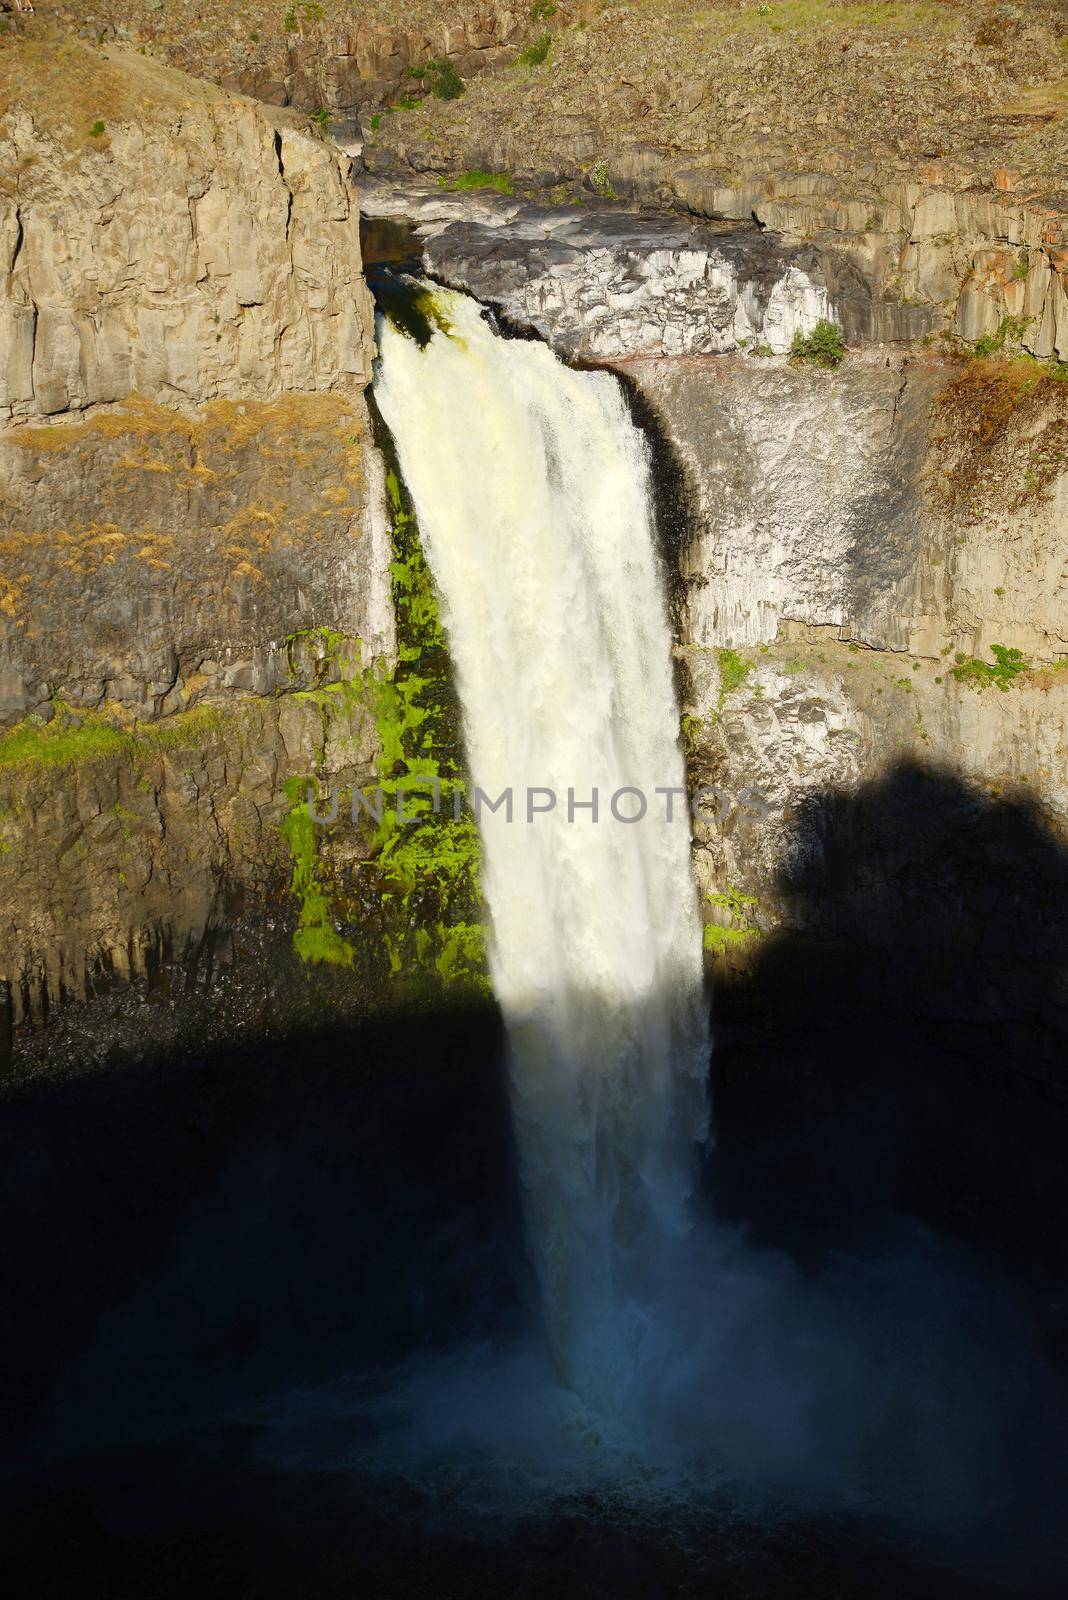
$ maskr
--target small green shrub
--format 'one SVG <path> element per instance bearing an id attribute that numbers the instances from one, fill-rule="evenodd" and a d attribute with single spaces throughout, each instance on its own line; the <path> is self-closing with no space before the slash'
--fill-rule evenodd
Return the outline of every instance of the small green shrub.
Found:
<path id="1" fill-rule="evenodd" d="M 1019 344 L 1031 319 L 1021 315 L 1003 317 L 997 330 L 993 333 L 982 336 L 975 344 L 975 356 L 985 358 L 1004 352 L 1007 344 L 1011 346 Z"/>
<path id="2" fill-rule="evenodd" d="M 557 6 L 550 0 L 535 0 L 531 7 L 529 15 L 531 21 L 538 21 L 547 20 L 556 14 Z"/>
<path id="3" fill-rule="evenodd" d="M 98 138 L 104 135 L 106 126 L 103 120 L 95 120 L 88 131 L 91 138 Z"/>
<path id="4" fill-rule="evenodd" d="M 717 710 L 721 712 L 727 696 L 742 685 L 747 677 L 754 669 L 755 663 L 741 656 L 732 648 L 723 648 L 716 651 L 720 678 L 720 684 Z"/>
<path id="5" fill-rule="evenodd" d="M 438 180 L 440 187 L 453 191 L 464 192 L 491 189 L 506 195 L 514 194 L 514 181 L 509 174 L 502 172 L 491 172 L 480 169 L 475 169 L 450 177 L 443 177 Z"/>
<path id="6" fill-rule="evenodd" d="M 324 6 L 317 0 L 303 0 L 300 5 L 291 5 L 283 15 L 283 29 L 287 32 L 297 32 L 301 22 L 308 23 L 320 21 L 324 18 Z M 301 15 L 298 20 L 298 10 Z"/>
<path id="7" fill-rule="evenodd" d="M 552 36 L 548 33 L 544 33 L 518 53 L 516 59 L 517 63 L 524 66 L 535 67 L 544 64 L 550 53 L 552 42 Z"/>
<path id="8" fill-rule="evenodd" d="M 958 652 L 952 674 L 956 680 L 980 690 L 991 685 L 1006 693 L 1014 680 L 1021 674 L 1029 670 L 1030 662 L 1019 649 L 994 644 L 991 648 L 995 659 L 993 664 L 970 658 Z"/>
<path id="9" fill-rule="evenodd" d="M 428 83 L 431 94 L 436 98 L 443 100 L 453 100 L 459 98 L 464 92 L 465 86 L 464 81 L 456 69 L 445 58 L 429 64 L 429 72 Z"/>
<path id="10" fill-rule="evenodd" d="M 610 181 L 606 162 L 602 159 L 594 166 L 589 175 L 590 182 L 596 193 L 603 198 L 613 200 L 617 198 Z"/>
<path id="11" fill-rule="evenodd" d="M 1014 266 L 1012 276 L 1012 281 L 1022 281 L 1026 280 L 1029 274 L 1029 267 L 1026 259 L 1017 262 Z"/>
<path id="12" fill-rule="evenodd" d="M 422 82 L 430 94 L 439 100 L 453 100 L 458 98 L 464 93 L 465 85 L 463 78 L 449 60 L 443 57 L 438 59 L 430 58 L 420 66 L 412 66 L 407 69 L 407 78 Z"/>
<path id="13" fill-rule="evenodd" d="M 309 120 L 320 136 L 325 136 L 331 119 L 329 111 L 325 108 L 309 113 Z"/>
<path id="14" fill-rule="evenodd" d="M 370 119 L 370 128 L 372 133 L 378 132 L 381 126 L 382 118 L 382 114 L 375 112 Z"/>
<path id="15" fill-rule="evenodd" d="M 826 369 L 834 369 L 839 365 L 845 353 L 845 349 L 840 330 L 837 325 L 825 318 L 820 318 L 811 333 L 805 336 L 798 329 L 793 338 L 790 354 L 793 359 L 807 362 Z"/>

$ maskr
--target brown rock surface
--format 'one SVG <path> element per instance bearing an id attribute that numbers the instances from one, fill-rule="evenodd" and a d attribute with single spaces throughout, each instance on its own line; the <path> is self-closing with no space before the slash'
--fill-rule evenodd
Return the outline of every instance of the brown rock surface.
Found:
<path id="1" fill-rule="evenodd" d="M 165 715 L 223 695 L 308 687 L 313 683 L 286 641 L 308 630 L 344 636 L 357 657 L 392 653 L 388 537 L 374 516 L 377 458 L 367 439 L 363 402 L 334 395 L 294 395 L 273 403 L 216 401 L 191 417 L 136 398 L 76 424 L 10 429 L 0 436 L 0 724 L 45 708 L 56 695 L 71 705 L 145 717 Z"/>
<path id="2" fill-rule="evenodd" d="M 431 59 L 448 59 L 466 78 L 511 58 L 526 36 L 560 28 L 579 15 L 584 7 L 571 0 L 557 0 L 548 16 L 533 17 L 530 4 L 497 0 L 457 0 L 445 9 L 429 0 L 364 0 L 357 8 L 343 0 L 286 3 L 282 0 L 246 0 L 237 13 L 227 7 L 206 8 L 195 0 L 124 0 L 120 7 L 103 0 L 42 0 L 48 15 L 88 41 L 133 41 L 179 69 L 274 104 L 293 105 L 307 111 L 326 109 L 347 115 L 380 105 L 400 92 L 419 93 L 406 73 Z"/>

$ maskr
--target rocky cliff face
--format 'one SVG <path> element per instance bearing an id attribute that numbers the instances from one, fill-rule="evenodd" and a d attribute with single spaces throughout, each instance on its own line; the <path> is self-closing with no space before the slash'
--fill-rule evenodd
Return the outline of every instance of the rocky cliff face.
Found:
<path id="1" fill-rule="evenodd" d="M 721 1001 L 775 988 L 785 969 L 832 1015 L 836 984 L 884 1013 L 918 1011 L 965 1046 L 995 1041 L 1036 1076 L 1055 1082 L 1066 1029 L 1057 946 L 1068 818 L 1065 748 L 1068 636 L 1068 384 L 1036 365 L 939 359 L 931 343 L 892 349 L 949 313 L 888 300 L 878 278 L 822 240 L 777 239 L 748 220 L 710 226 L 450 194 L 392 197 L 377 189 L 371 207 L 385 216 L 416 205 L 432 267 L 571 354 L 615 363 L 654 442 L 661 498 L 669 505 L 685 736 L 693 782 L 705 788 L 694 852 Z M 382 470 L 362 402 L 371 354 L 370 306 L 360 276 L 355 203 L 330 148 L 270 114 L 142 63 L 84 55 L 77 104 L 49 102 L 49 64 L 24 42 L 23 69 L 43 75 L 33 139 L 51 158 L 38 174 L 19 110 L 7 109 L 7 319 L 23 356 L 8 369 L 9 422 L 0 445 L 0 881 L 0 975 L 15 1019 L 201 950 L 244 894 L 263 910 L 300 879 L 319 920 L 308 930 L 353 970 L 351 931 L 368 913 L 353 895 L 367 838 L 353 830 L 293 855 L 302 782 L 310 777 L 352 789 L 372 781 L 382 742 L 377 684 L 396 654 Z M 859 343 L 835 372 L 810 369 L 782 352 L 825 313 Z M 177 143 L 178 178 L 169 181 L 162 152 Z M 1028 293 L 1033 262 L 1005 291 Z M 991 930 L 1013 926 L 1008 954 Z"/>
<path id="2" fill-rule="evenodd" d="M 499 310 L 511 325 L 537 334 L 571 357 L 601 359 L 641 355 L 702 355 L 752 349 L 770 355 L 787 353 L 796 333 L 809 334 L 820 319 L 832 319 L 850 339 L 906 337 L 935 325 L 914 307 L 907 312 L 879 298 L 866 278 L 834 251 L 794 245 L 749 223 L 692 223 L 647 214 L 621 213 L 597 201 L 583 207 L 535 205 L 496 193 L 443 193 L 440 188 L 398 187 L 371 179 L 363 188 L 366 215 L 410 219 L 424 240 L 423 263 L 435 279 L 472 294 Z"/>
<path id="3" fill-rule="evenodd" d="M 912 1062 L 933 1053 L 1065 1095 L 1068 1001 L 1064 983 L 1063 907 L 1068 885 L 1068 795 L 1065 788 L 1068 685 L 1064 671 L 1027 673 L 1005 691 L 953 679 L 951 667 L 857 650 L 832 639 L 811 637 L 726 657 L 694 649 L 685 653 L 691 773 L 704 790 L 695 831 L 695 854 L 719 1017 L 726 1027 L 741 1019 L 793 1054 L 863 1055 L 866 1037 L 883 1044 L 898 1033 Z"/>
<path id="4" fill-rule="evenodd" d="M 527 206 L 511 197 L 418 194 L 406 203 L 419 222 L 431 271 L 497 306 L 509 322 L 587 359 L 609 351 L 651 439 L 669 540 L 689 771 L 700 796 L 694 855 L 722 1016 L 756 1010 L 766 1026 L 869 1012 L 883 1030 L 915 1017 L 936 1041 L 1060 1087 L 1068 1024 L 1057 933 L 1068 868 L 1068 391 L 1055 365 L 940 358 L 930 340 L 903 350 L 870 341 L 881 316 L 868 313 L 865 338 L 834 371 L 783 359 L 766 334 L 770 292 L 796 261 L 786 246 L 749 228 L 713 239 L 667 221 Z M 795 327 L 806 332 L 820 312 L 858 329 L 857 305 L 839 290 L 799 311 Z M 748 308 L 763 333 L 744 354 L 736 321 Z M 372 211 L 396 211 L 397 196 L 373 185 Z M 836 282 L 817 251 L 806 259 L 820 285 Z"/>
<path id="5" fill-rule="evenodd" d="M 683 631 L 688 642 L 708 647 L 769 644 L 794 625 L 823 628 L 861 645 L 938 660 L 944 650 L 986 657 L 994 642 L 1019 647 L 1040 664 L 1068 651 L 1068 487 L 1063 467 L 1068 421 L 1068 387 L 1035 371 L 947 365 L 920 352 L 909 361 L 861 353 L 835 372 L 765 360 L 627 364 L 625 372 L 650 404 L 672 447 L 691 494 L 691 535 L 681 556 L 686 589 Z"/>
<path id="6" fill-rule="evenodd" d="M 293 641 L 335 634 L 367 662 L 392 654 L 388 535 L 381 512 L 381 470 L 360 396 L 292 394 L 278 401 L 214 402 L 187 414 L 138 398 L 62 426 L 12 428 L 0 441 L 0 722 L 48 712 L 57 697 L 73 709 L 155 719 L 237 694 L 265 694 L 315 685 Z"/>
<path id="7" fill-rule="evenodd" d="M 278 931 L 274 953 L 286 954 L 291 926 L 287 891 L 295 868 L 284 825 L 320 772 L 350 790 L 374 783 L 380 753 L 373 704 L 367 697 L 325 707 L 314 695 L 294 693 L 211 704 L 129 733 L 84 723 L 0 753 L 0 969 L 9 1024 L 40 1023 L 67 1004 L 93 998 L 135 978 L 178 987 L 199 967 L 200 982 L 209 981 L 214 929 L 237 929 L 238 941 L 253 944 L 265 910 Z M 345 907 L 339 876 L 367 853 L 367 838 L 350 829 L 330 857 L 314 866 L 317 892 L 338 890 L 336 915 Z M 354 951 L 346 962 L 356 998 L 364 998 Z M 251 929 L 242 936 L 242 920 L 250 913 Z"/>
<path id="8" fill-rule="evenodd" d="M 357 8 L 336 3 L 279 5 L 270 0 L 251 0 L 236 14 L 229 10 L 207 12 L 193 0 L 129 0 L 119 15 L 106 3 L 88 6 L 57 0 L 50 9 L 69 30 L 92 42 L 134 39 L 181 70 L 274 105 L 291 105 L 313 113 L 325 108 L 344 117 L 373 110 L 399 93 L 419 93 L 418 68 L 430 60 L 446 60 L 464 79 L 511 61 L 531 31 L 558 30 L 584 9 L 568 0 L 541 9 L 550 14 L 531 18 L 531 7 L 494 0 L 465 0 L 447 10 L 423 0 L 367 0 Z"/>
<path id="9" fill-rule="evenodd" d="M 0 338 L 6 356 L 0 379 L 0 417 L 51 416 L 119 400 L 134 392 L 172 404 L 226 398 L 267 400 L 293 391 L 359 393 L 370 374 L 370 303 L 360 273 L 357 206 L 329 149 L 256 108 L 183 79 L 142 57 L 109 50 L 107 57 L 54 41 L 11 45 L 5 53 L 1 89 L 5 105 L 0 162 L 5 178 L 0 205 Z M 42 86 L 36 101 L 19 91 L 19 75 Z M 64 83 L 78 83 L 77 103 L 65 102 Z"/>
<path id="10" fill-rule="evenodd" d="M 755 221 L 795 246 L 816 246 L 868 280 L 881 321 L 871 336 L 909 340 L 942 325 L 969 341 L 996 337 L 1006 319 L 1034 354 L 1068 358 L 1065 102 L 1063 78 L 1063 18 L 1057 0 L 1025 0 L 993 12 L 979 0 L 870 7 L 857 0 L 807 6 L 682 3 L 603 4 L 600 0 L 559 0 L 555 5 L 457 4 L 444 15 L 430 4 L 375 0 L 354 13 L 336 0 L 282 8 L 254 0 L 237 15 L 209 15 L 192 0 L 131 0 L 121 11 L 54 0 L 50 13 L 93 42 L 130 40 L 187 71 L 271 103 L 360 120 L 369 167 L 445 175 L 466 168 L 503 172 L 527 189 L 622 198 L 715 220 Z M 469 93 L 439 99 L 433 61 L 471 81 Z"/>
<path id="11" fill-rule="evenodd" d="M 196 950 L 228 906 L 286 891 L 295 865 L 284 827 L 301 802 L 290 782 L 318 775 L 358 786 L 372 777 L 378 745 L 372 673 L 388 672 L 395 648 L 381 461 L 371 440 L 364 396 L 373 347 L 372 309 L 361 271 L 357 203 L 333 148 L 275 115 L 135 55 L 31 36 L 9 43 L 0 59 L 0 322 L 6 359 L 0 381 L 6 425 L 0 433 L 0 885 L 0 1010 L 17 1021 L 107 979 L 145 970 L 149 952 Z M 321 896 L 330 867 L 304 852 L 304 889 Z M 322 685 L 343 680 L 347 691 L 327 696 Z M 314 926 L 330 941 L 325 909 Z"/>

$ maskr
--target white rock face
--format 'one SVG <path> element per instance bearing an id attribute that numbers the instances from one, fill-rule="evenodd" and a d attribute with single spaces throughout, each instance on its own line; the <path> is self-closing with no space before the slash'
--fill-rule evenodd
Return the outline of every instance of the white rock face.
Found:
<path id="1" fill-rule="evenodd" d="M 590 212 L 529 206 L 498 195 L 444 195 L 374 187 L 362 197 L 367 215 L 411 218 L 426 239 L 424 263 L 433 276 L 494 306 L 514 324 L 533 329 L 560 351 L 593 359 L 722 354 L 760 343 L 779 355 L 787 351 L 797 331 L 807 335 L 821 318 L 839 320 L 814 250 L 785 251 L 771 238 L 733 224 L 719 227 L 611 211 Z"/>
<path id="2" fill-rule="evenodd" d="M 628 362 L 627 376 L 649 403 L 683 480 L 690 525 L 678 556 L 686 586 L 681 636 L 696 645 L 747 647 L 773 642 L 792 626 L 827 628 L 867 646 L 936 658 L 947 648 L 988 658 L 993 643 L 1019 648 L 1038 662 L 1068 651 L 1068 471 L 1037 493 L 1029 490 L 1028 461 L 1056 449 L 1065 406 L 1056 384 L 1044 409 L 1004 439 L 989 475 L 1000 486 L 988 504 L 949 513 L 938 497 L 961 468 L 951 444 L 935 442 L 936 401 L 953 372 L 935 366 L 895 369 L 851 362 L 834 373 L 755 358 L 700 362 Z"/>
<path id="3" fill-rule="evenodd" d="M 719 678 L 713 657 L 703 651 L 689 655 L 694 713 L 702 719 L 701 743 L 716 752 L 716 781 L 725 798 L 711 797 L 695 827 L 696 861 L 703 888 L 715 888 L 732 882 L 745 885 L 763 901 L 774 899 L 777 878 L 799 848 L 817 847 L 799 831 L 796 821 L 806 796 L 854 792 L 861 783 L 875 781 L 898 759 L 920 761 L 954 771 L 980 789 L 1037 792 L 1047 813 L 1060 829 L 1068 830 L 1068 683 L 1017 684 L 1006 694 L 962 684 L 932 667 L 913 674 L 893 660 L 870 655 L 851 656 L 845 646 L 798 643 L 758 658 L 743 685 L 718 709 Z"/>
<path id="4" fill-rule="evenodd" d="M 820 318 L 834 318 L 827 291 L 796 266 L 788 266 L 764 299 L 752 282 L 740 274 L 738 265 L 719 249 L 660 249 L 648 254 L 602 248 L 584 252 L 529 279 L 500 302 L 510 319 L 542 329 L 553 343 L 575 348 L 587 355 L 606 359 L 644 355 L 669 356 L 721 354 L 737 350 L 751 343 L 764 343 L 776 354 L 787 352 L 796 333 L 809 334 Z"/>
<path id="5" fill-rule="evenodd" d="M 741 687 L 721 701 L 719 671 L 712 651 L 696 650 L 684 652 L 691 685 L 690 712 L 699 719 L 698 745 L 703 755 L 713 757 L 712 777 L 721 794 L 709 796 L 695 822 L 695 864 L 701 891 L 714 892 L 733 883 L 756 895 L 762 906 L 773 897 L 777 876 L 796 845 L 796 811 L 806 795 L 853 788 L 878 759 L 882 737 L 851 698 L 846 678 L 804 666 L 800 649 L 797 662 L 777 656 L 758 657 Z"/>
<path id="6" fill-rule="evenodd" d="M 836 320 L 826 288 L 812 281 L 801 268 L 791 265 L 773 287 L 763 318 L 760 331 L 763 341 L 777 354 L 786 353 L 790 348 L 795 334 L 799 332 L 804 335 L 810 333 L 820 319 Z"/>

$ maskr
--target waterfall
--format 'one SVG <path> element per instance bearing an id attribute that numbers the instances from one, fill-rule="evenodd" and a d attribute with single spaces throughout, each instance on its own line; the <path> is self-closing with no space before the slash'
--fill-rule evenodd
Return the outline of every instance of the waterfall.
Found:
<path id="1" fill-rule="evenodd" d="M 609 1413 L 639 1375 L 651 1317 L 658 1258 L 667 1240 L 686 1235 L 698 1143 L 706 1132 L 707 1037 L 702 992 L 701 932 L 693 880 L 668 620 L 654 540 L 649 446 L 630 418 L 619 381 L 609 374 L 573 372 L 540 343 L 501 339 L 475 301 L 437 288 L 425 344 L 382 317 L 375 393 L 414 503 L 456 670 L 471 783 L 494 801 L 511 789 L 513 808 L 480 806 L 484 891 L 492 922 L 491 976 L 508 1028 L 510 1090 L 530 1251 L 558 1376 L 587 1404 Z"/>

